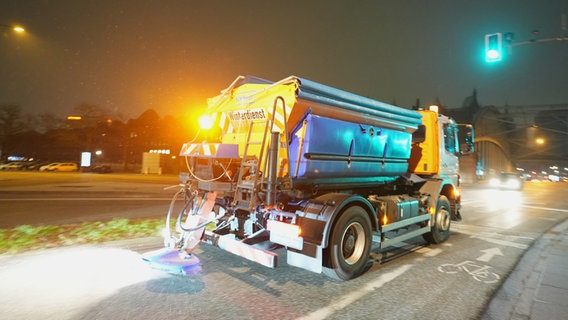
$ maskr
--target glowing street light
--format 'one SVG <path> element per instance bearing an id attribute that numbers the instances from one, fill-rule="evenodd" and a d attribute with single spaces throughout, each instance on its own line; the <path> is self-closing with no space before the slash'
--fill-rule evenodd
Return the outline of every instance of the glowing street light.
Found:
<path id="1" fill-rule="evenodd" d="M 543 145 L 545 142 L 546 141 L 542 138 L 536 138 L 535 141 L 536 144 L 539 145 Z"/>
<path id="2" fill-rule="evenodd" d="M 0 24 L 1 29 L 2 28 L 6 28 L 10 29 L 15 32 L 18 33 L 24 33 L 25 31 L 26 30 L 22 27 L 18 25 L 12 25 Z"/>

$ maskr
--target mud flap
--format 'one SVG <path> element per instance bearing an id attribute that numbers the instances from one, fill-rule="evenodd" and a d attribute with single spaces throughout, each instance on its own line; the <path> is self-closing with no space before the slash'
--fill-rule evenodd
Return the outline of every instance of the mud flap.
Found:
<path id="1" fill-rule="evenodd" d="M 322 273 L 323 268 L 322 263 L 323 260 L 322 255 L 322 248 L 317 245 L 315 257 L 311 257 L 291 250 L 287 250 L 287 264 L 304 269 L 313 272 L 318 273 Z"/>

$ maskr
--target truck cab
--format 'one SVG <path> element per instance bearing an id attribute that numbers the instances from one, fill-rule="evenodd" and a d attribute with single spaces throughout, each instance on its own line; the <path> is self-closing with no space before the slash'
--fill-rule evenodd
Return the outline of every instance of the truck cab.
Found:
<path id="1" fill-rule="evenodd" d="M 473 144 L 471 138 L 467 141 L 460 141 L 459 128 L 465 132 L 462 137 L 472 137 L 473 133 L 473 126 L 461 126 L 456 123 L 454 119 L 438 113 L 437 107 L 432 110 L 417 110 L 422 116 L 423 127 L 415 133 L 417 142 L 413 143 L 413 149 L 411 157 L 409 160 L 410 166 L 409 171 L 426 178 L 440 179 L 443 181 L 442 192 L 448 199 L 452 206 L 452 217 L 455 221 L 461 219 L 459 212 L 460 204 L 460 199 L 459 188 L 460 184 L 459 167 L 459 159 L 462 155 L 470 153 L 473 149 Z M 460 150 L 461 146 L 464 146 L 466 150 Z"/>

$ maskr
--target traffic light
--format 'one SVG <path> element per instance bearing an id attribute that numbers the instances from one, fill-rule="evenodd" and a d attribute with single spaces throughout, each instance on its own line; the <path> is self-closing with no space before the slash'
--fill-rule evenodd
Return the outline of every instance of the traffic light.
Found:
<path id="1" fill-rule="evenodd" d="M 486 62 L 494 62 L 501 61 L 503 57 L 503 33 L 494 33 L 485 35 L 485 58 Z"/>

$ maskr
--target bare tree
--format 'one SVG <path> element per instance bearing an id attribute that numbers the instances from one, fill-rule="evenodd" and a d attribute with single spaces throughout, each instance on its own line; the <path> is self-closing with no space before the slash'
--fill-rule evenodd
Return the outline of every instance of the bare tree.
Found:
<path id="1" fill-rule="evenodd" d="M 5 160 L 8 156 L 11 150 L 13 150 L 17 142 L 14 137 L 27 129 L 25 120 L 20 106 L 8 104 L 10 105 L 0 105 L 0 159 Z"/>
<path id="2" fill-rule="evenodd" d="M 35 126 L 39 132 L 43 133 L 64 127 L 65 122 L 62 118 L 51 113 L 45 113 L 37 116 L 37 120 L 36 121 L 37 125 Z"/>

